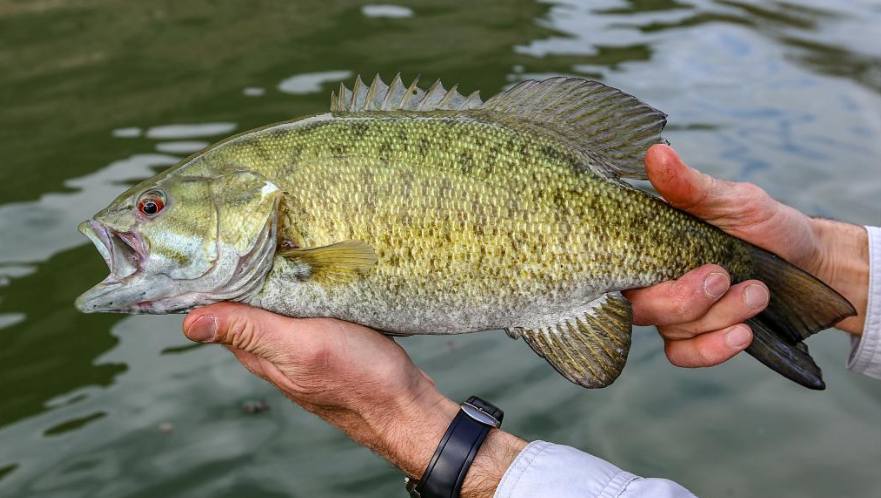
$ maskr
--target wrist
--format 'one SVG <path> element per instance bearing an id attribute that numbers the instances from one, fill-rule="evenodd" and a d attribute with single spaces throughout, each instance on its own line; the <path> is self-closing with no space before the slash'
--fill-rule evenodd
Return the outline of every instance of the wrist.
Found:
<path id="1" fill-rule="evenodd" d="M 460 494 L 461 498 L 492 498 L 504 474 L 519 454 L 526 447 L 527 442 L 516 436 L 498 429 L 492 429 L 477 454 L 467 474 Z"/>
<path id="2" fill-rule="evenodd" d="M 419 479 L 426 468 L 447 429 L 459 410 L 459 405 L 448 398 L 435 389 L 411 398 L 401 410 L 401 416 L 386 423 L 382 437 L 388 444 L 389 454 L 386 458 L 408 476 Z"/>
<path id="3" fill-rule="evenodd" d="M 409 476 L 417 479 L 421 478 L 439 443 L 459 410 L 459 405 L 446 397 L 430 383 L 423 389 L 400 398 L 395 403 L 396 409 L 383 410 L 386 415 L 373 418 L 377 421 L 366 424 L 377 428 L 373 441 L 363 440 L 359 441 L 377 452 Z M 460 494 L 460 498 L 488 498 L 492 497 L 504 473 L 527 443 L 514 435 L 497 429 L 492 429 L 474 459 L 466 475 Z"/>
<path id="4" fill-rule="evenodd" d="M 367 447 L 384 458 L 410 476 L 419 477 L 430 459 L 438 443 L 458 410 L 458 405 L 441 394 L 429 380 L 415 382 L 412 388 L 384 399 L 378 399 L 376 393 L 361 400 L 350 411 L 358 416 L 347 424 L 338 424 L 354 441 Z"/>
<path id="5" fill-rule="evenodd" d="M 819 245 L 816 276 L 847 298 L 857 311 L 858 315 L 846 319 L 835 326 L 854 335 L 861 335 L 866 313 L 869 271 L 868 236 L 864 227 L 826 219 L 816 218 L 811 220 L 813 229 Z"/>

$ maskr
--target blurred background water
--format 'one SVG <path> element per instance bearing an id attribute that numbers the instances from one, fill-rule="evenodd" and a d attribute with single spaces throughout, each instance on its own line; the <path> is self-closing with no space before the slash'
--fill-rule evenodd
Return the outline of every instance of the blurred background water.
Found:
<path id="1" fill-rule="evenodd" d="M 128 185 L 235 131 L 327 109 L 331 87 L 355 74 L 437 78 L 489 96 L 522 79 L 562 74 L 595 77 L 632 93 L 670 114 L 667 136 L 690 163 L 721 177 L 756 182 L 780 199 L 812 214 L 881 225 L 881 8 L 876 2 L 703 0 L 407 2 L 392 5 L 314 0 L 230 2 L 204 0 L 136 2 L 116 0 L 0 0 L 0 497 L 160 497 L 403 496 L 400 475 L 386 463 L 291 404 L 269 386 L 249 375 L 220 347 L 191 347 L 180 333 L 180 317 L 133 317 L 77 314 L 72 299 L 107 273 L 102 260 L 74 227 Z M 409 338 L 401 342 L 453 399 L 477 393 L 505 407 L 510 432 L 581 447 L 636 473 L 674 478 L 704 496 L 881 496 L 881 384 L 846 372 L 847 336 L 831 330 L 810 340 L 810 346 L 827 377 L 828 391 L 810 393 L 744 357 L 715 369 L 695 371 L 670 367 L 653 329 L 638 329 L 628 367 L 612 388 L 590 392 L 567 383 L 524 345 L 497 333 L 448 338 Z"/>

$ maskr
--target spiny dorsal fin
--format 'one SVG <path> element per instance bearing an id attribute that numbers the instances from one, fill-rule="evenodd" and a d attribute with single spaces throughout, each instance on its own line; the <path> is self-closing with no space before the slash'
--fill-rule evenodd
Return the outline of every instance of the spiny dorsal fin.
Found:
<path id="1" fill-rule="evenodd" d="M 522 336 L 534 351 L 545 359 L 561 374 L 572 382 L 588 388 L 600 388 L 611 384 L 619 375 L 625 364 L 630 345 L 631 327 L 631 305 L 619 292 L 611 292 L 592 301 L 583 309 L 557 323 L 520 328 L 508 333 Z"/>
<path id="2" fill-rule="evenodd" d="M 390 85 L 386 85 L 378 75 L 374 77 L 370 86 L 366 86 L 358 75 L 351 91 L 342 84 L 338 92 L 331 93 L 331 112 L 342 112 L 395 111 L 399 110 L 414 111 L 457 110 L 475 109 L 483 104 L 477 91 L 466 97 L 460 94 L 455 85 L 448 91 L 438 79 L 426 92 L 417 86 L 418 78 L 414 79 L 409 87 L 405 86 L 398 73 Z"/>
<path id="3" fill-rule="evenodd" d="M 512 118 L 503 121 L 510 126 L 525 126 L 534 131 L 536 126 L 553 131 L 554 135 L 581 151 L 591 159 L 591 166 L 613 176 L 646 179 L 643 161 L 645 152 L 651 144 L 666 142 L 660 135 L 666 123 L 666 114 L 651 107 L 629 94 L 595 81 L 579 78 L 556 77 L 541 81 L 530 80 L 522 82 L 485 102 L 481 108 Z"/>
<path id="4" fill-rule="evenodd" d="M 277 254 L 298 262 L 303 266 L 303 277 L 338 282 L 346 281 L 367 273 L 376 263 L 377 259 L 373 247 L 363 242 L 351 240 L 315 248 L 306 248 L 284 249 L 278 250 Z"/>

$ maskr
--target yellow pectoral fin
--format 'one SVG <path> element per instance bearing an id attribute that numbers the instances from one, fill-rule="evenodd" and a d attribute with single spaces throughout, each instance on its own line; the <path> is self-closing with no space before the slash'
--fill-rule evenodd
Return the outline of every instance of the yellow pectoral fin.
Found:
<path id="1" fill-rule="evenodd" d="M 344 241 L 330 245 L 316 248 L 283 249 L 278 251 L 279 255 L 305 264 L 309 269 L 309 278 L 339 282 L 349 280 L 365 274 L 376 264 L 377 260 L 373 247 L 361 241 Z"/>

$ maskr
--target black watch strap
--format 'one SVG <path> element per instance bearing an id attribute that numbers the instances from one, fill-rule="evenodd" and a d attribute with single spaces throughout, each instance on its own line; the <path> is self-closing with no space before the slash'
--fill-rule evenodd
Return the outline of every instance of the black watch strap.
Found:
<path id="1" fill-rule="evenodd" d="M 457 498 L 466 474 L 478 451 L 491 429 L 500 426 L 504 413 L 492 404 L 472 395 L 462 406 L 448 428 L 421 478 L 418 482 L 409 482 L 407 487 L 412 496 L 422 498 Z"/>

